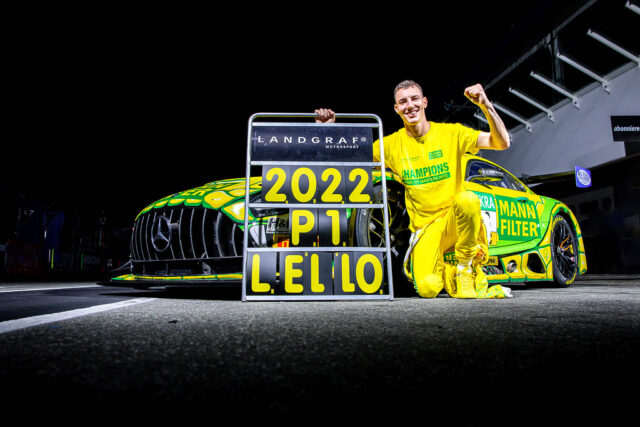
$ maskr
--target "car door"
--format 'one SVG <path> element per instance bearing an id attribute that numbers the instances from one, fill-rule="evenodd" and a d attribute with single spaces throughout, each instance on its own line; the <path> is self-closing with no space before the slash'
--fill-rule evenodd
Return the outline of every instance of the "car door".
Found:
<path id="1" fill-rule="evenodd" d="M 542 212 L 542 199 L 504 169 L 495 164 L 479 158 L 469 158 L 466 165 L 465 188 L 476 193 L 481 201 L 482 218 L 487 230 L 487 238 L 490 247 L 513 245 L 540 239 L 541 235 L 540 213 Z"/>

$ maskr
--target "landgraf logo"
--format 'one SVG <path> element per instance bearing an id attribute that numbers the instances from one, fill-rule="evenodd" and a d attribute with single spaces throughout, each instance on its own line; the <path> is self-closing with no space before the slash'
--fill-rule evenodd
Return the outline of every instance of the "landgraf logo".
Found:
<path id="1" fill-rule="evenodd" d="M 309 143 L 313 144 L 336 145 L 356 145 L 367 142 L 367 138 L 358 136 L 348 137 L 339 137 L 327 136 L 323 137 L 315 136 L 312 137 L 287 135 L 283 136 L 276 135 L 268 136 L 259 135 L 253 139 L 257 144 L 305 144 Z"/>

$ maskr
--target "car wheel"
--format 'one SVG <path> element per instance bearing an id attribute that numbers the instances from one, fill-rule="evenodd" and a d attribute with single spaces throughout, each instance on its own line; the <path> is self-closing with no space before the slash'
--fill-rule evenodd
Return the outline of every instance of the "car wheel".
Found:
<path id="1" fill-rule="evenodd" d="M 551 253 L 554 282 L 557 286 L 564 287 L 570 286 L 576 278 L 578 269 L 577 262 L 577 250 L 578 244 L 576 236 L 572 228 L 562 216 L 556 215 L 553 220 L 551 239 Z"/>
<path id="2" fill-rule="evenodd" d="M 413 292 L 413 285 L 409 286 L 409 283 L 402 272 L 402 265 L 410 238 L 409 219 L 405 205 L 404 190 L 393 186 L 387 187 L 390 246 L 392 257 L 392 265 L 394 289 L 394 293 L 401 296 Z M 382 209 L 356 209 L 354 227 L 354 242 L 356 246 L 385 247 L 384 222 L 384 214 Z M 374 204 L 382 203 L 382 185 L 374 187 Z M 385 268 L 386 266 L 386 253 L 385 255 Z"/>

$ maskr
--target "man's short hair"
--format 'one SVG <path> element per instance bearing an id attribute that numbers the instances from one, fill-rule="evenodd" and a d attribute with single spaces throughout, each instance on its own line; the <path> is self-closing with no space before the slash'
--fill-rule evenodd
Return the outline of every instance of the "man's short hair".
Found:
<path id="1" fill-rule="evenodd" d="M 395 102 L 395 97 L 397 92 L 402 89 L 407 89 L 411 87 L 415 87 L 419 89 L 422 94 L 424 94 L 424 93 L 420 85 L 414 81 L 410 80 L 404 80 L 397 85 L 394 90 L 394 100 Z"/>

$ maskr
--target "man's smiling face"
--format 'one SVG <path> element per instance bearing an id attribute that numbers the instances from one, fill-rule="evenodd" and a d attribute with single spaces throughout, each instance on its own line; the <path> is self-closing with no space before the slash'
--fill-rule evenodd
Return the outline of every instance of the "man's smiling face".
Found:
<path id="1" fill-rule="evenodd" d="M 427 98 L 423 96 L 421 91 L 418 87 L 412 86 L 407 88 L 398 90 L 395 95 L 395 101 L 394 108 L 397 114 L 399 114 L 406 125 L 414 125 L 420 122 L 425 116 L 424 112 L 427 105 Z"/>

